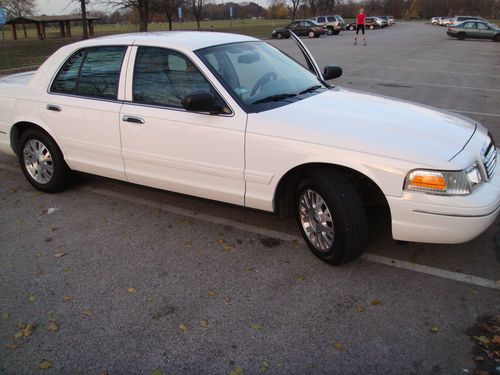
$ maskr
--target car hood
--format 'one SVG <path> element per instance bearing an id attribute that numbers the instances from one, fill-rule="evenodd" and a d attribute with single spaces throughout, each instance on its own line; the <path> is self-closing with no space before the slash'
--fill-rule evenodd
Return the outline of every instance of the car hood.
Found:
<path id="1" fill-rule="evenodd" d="M 274 109 L 249 115 L 248 131 L 256 133 L 346 149 L 392 158 L 416 162 L 435 167 L 447 163 L 462 150 L 475 131 L 476 125 L 474 121 L 465 117 L 407 101 L 335 87 L 323 93 Z"/>

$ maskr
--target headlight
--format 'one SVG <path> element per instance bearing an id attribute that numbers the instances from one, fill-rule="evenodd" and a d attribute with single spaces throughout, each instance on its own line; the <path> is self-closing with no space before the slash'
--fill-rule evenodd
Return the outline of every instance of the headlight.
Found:
<path id="1" fill-rule="evenodd" d="M 425 170 L 414 170 L 408 173 L 406 177 L 404 187 L 406 190 L 419 191 L 433 194 L 448 195 L 465 195 L 470 194 L 476 185 L 480 184 L 483 180 L 481 172 L 477 163 L 475 163 L 466 169 L 461 171 L 447 171 Z"/>

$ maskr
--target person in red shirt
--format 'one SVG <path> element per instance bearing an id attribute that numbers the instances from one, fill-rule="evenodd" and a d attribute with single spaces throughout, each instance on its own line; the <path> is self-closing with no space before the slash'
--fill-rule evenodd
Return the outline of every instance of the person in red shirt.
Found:
<path id="1" fill-rule="evenodd" d="M 357 45 L 357 40 L 359 31 L 361 30 L 362 32 L 363 41 L 363 45 L 366 46 L 365 24 L 365 16 L 364 11 L 361 7 L 356 17 L 356 32 L 354 41 L 354 45 Z"/>

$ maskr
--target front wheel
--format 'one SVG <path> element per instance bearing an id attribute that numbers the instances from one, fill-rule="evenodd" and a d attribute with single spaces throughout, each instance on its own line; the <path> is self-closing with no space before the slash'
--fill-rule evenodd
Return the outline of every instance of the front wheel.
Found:
<path id="1" fill-rule="evenodd" d="M 297 220 L 302 234 L 307 244 L 314 254 L 327 263 L 338 265 L 354 260 L 362 254 L 365 246 L 367 235 L 367 222 L 365 210 L 359 197 L 351 183 L 341 174 L 335 171 L 320 170 L 310 174 L 299 183 L 295 196 Z"/>
<path id="2" fill-rule="evenodd" d="M 279 31 L 276 35 L 276 36 L 278 39 L 282 39 L 283 38 L 283 34 L 280 32 Z"/>
<path id="3" fill-rule="evenodd" d="M 498 34 L 493 37 L 493 41 L 498 42 L 500 42 L 500 34 Z"/>
<path id="4" fill-rule="evenodd" d="M 68 184 L 70 171 L 64 160 L 63 156 L 59 148 L 53 139 L 49 136 L 41 131 L 34 129 L 30 129 L 23 133 L 20 139 L 18 152 L 17 152 L 22 171 L 30 183 L 37 189 L 46 192 L 53 193 L 62 190 Z"/>
<path id="5" fill-rule="evenodd" d="M 374 25 L 370 25 L 369 28 L 371 30 L 373 30 L 375 28 Z"/>
<path id="6" fill-rule="evenodd" d="M 308 33 L 308 37 L 310 38 L 314 38 L 316 35 L 314 31 L 309 31 Z"/>
<path id="7" fill-rule="evenodd" d="M 457 39 L 460 40 L 465 40 L 466 34 L 462 32 L 459 32 L 457 35 Z"/>
<path id="8" fill-rule="evenodd" d="M 329 27 L 328 29 L 327 27 L 327 35 L 332 35 L 334 32 L 333 28 Z"/>

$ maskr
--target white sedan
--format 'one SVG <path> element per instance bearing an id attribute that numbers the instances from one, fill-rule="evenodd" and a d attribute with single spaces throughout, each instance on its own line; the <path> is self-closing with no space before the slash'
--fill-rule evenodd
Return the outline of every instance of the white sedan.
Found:
<path id="1" fill-rule="evenodd" d="M 362 253 L 367 239 L 366 205 L 377 203 L 390 209 L 393 237 L 398 240 L 443 243 L 465 242 L 479 235 L 493 223 L 499 213 L 500 181 L 496 147 L 487 130 L 474 120 L 405 101 L 330 86 L 326 81 L 341 75 L 340 67 L 328 66 L 321 72 L 306 47 L 294 37 L 307 62 L 307 69 L 267 43 L 247 36 L 209 32 L 168 32 L 149 34 L 133 34 L 105 37 L 68 45 L 56 52 L 35 72 L 7 77 L 0 81 L 0 151 L 17 155 L 26 178 L 35 188 L 47 192 L 55 192 L 65 188 L 71 171 L 80 171 L 267 211 L 277 212 L 280 216 L 295 215 L 305 240 L 316 256 L 331 264 L 340 264 L 354 259 Z M 366 120 L 374 117 L 383 118 L 383 122 L 375 124 Z"/>

